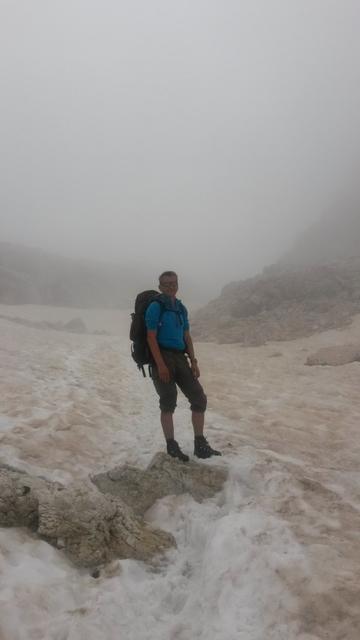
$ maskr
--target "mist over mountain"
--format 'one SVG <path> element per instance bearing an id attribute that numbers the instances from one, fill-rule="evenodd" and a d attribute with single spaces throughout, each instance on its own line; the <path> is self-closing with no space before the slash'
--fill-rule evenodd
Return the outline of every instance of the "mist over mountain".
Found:
<path id="1" fill-rule="evenodd" d="M 322 218 L 312 225 L 303 233 L 298 236 L 290 250 L 279 260 L 279 265 L 297 265 L 302 266 L 320 264 L 325 264 L 347 258 L 355 257 L 360 255 L 360 197 L 341 207 L 340 210 L 328 212 Z"/>
<path id="2" fill-rule="evenodd" d="M 277 262 L 265 268 L 261 274 L 249 279 L 231 283 L 224 287 L 219 297 L 198 311 L 193 317 L 192 330 L 196 339 L 223 342 L 240 342 L 246 345 L 259 345 L 271 340 L 287 340 L 310 335 L 316 332 L 343 326 L 350 323 L 353 315 L 360 313 L 360 208 L 355 205 L 338 215 L 327 215 L 298 238 L 291 249 Z"/>
<path id="3" fill-rule="evenodd" d="M 132 268 L 118 265 L 80 260 L 74 260 L 45 252 L 39 249 L 2 242 L 0 246 L 0 303 L 7 304 L 38 304 L 75 307 L 94 307 L 129 308 L 132 303 L 135 293 L 145 280 L 145 274 Z"/>
<path id="4" fill-rule="evenodd" d="M 154 268 L 79 259 L 74 259 L 47 252 L 41 249 L 0 241 L 0 304 L 14 305 L 19 304 L 31 304 L 86 308 L 107 308 L 128 309 L 132 307 L 138 291 L 157 288 L 158 275 L 164 266 L 158 270 Z M 211 284 L 205 285 L 192 274 L 180 274 L 181 292 L 190 307 L 205 303 L 210 297 Z M 174 267 L 165 263 L 165 269 Z"/>

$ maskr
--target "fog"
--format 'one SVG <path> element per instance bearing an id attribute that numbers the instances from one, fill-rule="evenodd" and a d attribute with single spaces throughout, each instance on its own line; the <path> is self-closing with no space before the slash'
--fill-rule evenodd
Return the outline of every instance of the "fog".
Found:
<path id="1" fill-rule="evenodd" d="M 43 0 L 1 0 L 0 11 L 1 118 L 0 122 L 1 240 L 36 246 L 68 256 L 114 261 L 142 267 L 154 274 L 171 267 L 187 276 L 195 270 L 199 279 L 216 287 L 252 273 L 278 258 L 296 236 L 329 209 L 356 181 L 359 156 L 360 71 L 359 6 L 358 0 L 271 0 L 188 1 L 160 0 L 145 1 Z"/>

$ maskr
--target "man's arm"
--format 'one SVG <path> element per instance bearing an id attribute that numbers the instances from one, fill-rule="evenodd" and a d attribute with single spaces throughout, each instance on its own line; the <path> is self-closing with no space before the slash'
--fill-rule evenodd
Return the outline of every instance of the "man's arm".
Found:
<path id="1" fill-rule="evenodd" d="M 200 371 L 198 365 L 197 360 L 195 356 L 194 348 L 191 336 L 189 331 L 188 330 L 184 332 L 184 338 L 186 346 L 186 352 L 189 356 L 191 363 L 191 367 L 193 374 L 196 378 L 200 377 Z"/>
<path id="2" fill-rule="evenodd" d="M 147 341 L 151 352 L 158 370 L 159 377 L 161 381 L 166 383 L 170 381 L 170 373 L 163 359 L 157 340 L 157 330 L 147 330 Z"/>

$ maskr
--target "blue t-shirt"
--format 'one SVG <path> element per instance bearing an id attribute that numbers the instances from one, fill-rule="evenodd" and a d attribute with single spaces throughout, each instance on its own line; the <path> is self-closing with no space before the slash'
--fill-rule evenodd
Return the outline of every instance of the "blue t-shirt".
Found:
<path id="1" fill-rule="evenodd" d="M 170 299 L 163 305 L 155 301 L 150 304 L 145 313 L 145 322 L 147 330 L 157 331 L 157 339 L 159 346 L 183 351 L 186 346 L 184 338 L 184 332 L 189 330 L 189 323 L 187 310 L 179 299 L 175 299 L 175 305 L 173 306 Z"/>

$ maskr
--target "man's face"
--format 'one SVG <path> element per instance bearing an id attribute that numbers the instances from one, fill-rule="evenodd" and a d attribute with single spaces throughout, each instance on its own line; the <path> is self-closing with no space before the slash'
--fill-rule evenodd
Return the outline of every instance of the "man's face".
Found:
<path id="1" fill-rule="evenodd" d="M 159 286 L 160 291 L 165 294 L 172 297 L 175 297 L 178 290 L 178 280 L 176 276 L 163 276 L 160 281 Z"/>

